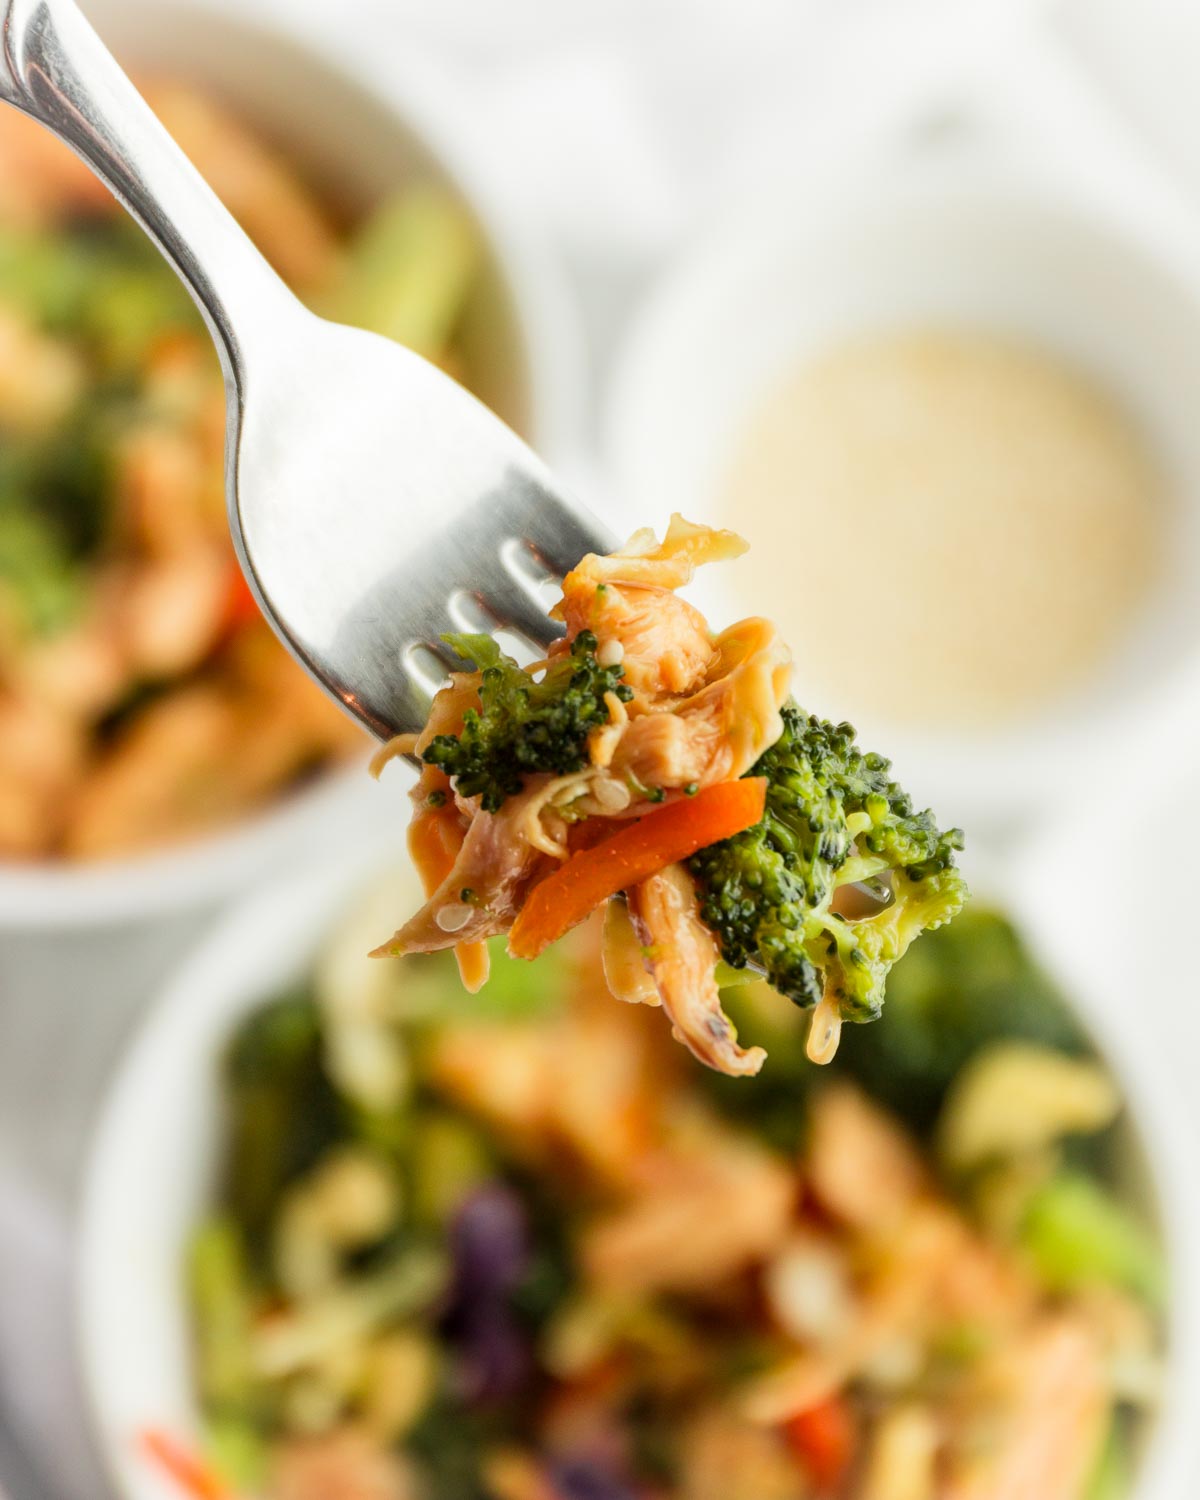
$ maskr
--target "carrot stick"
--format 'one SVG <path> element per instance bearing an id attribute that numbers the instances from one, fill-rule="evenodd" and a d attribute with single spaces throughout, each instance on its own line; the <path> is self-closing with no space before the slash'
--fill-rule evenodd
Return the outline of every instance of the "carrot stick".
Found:
<path id="1" fill-rule="evenodd" d="M 148 1429 L 141 1434 L 141 1443 L 148 1456 L 194 1500 L 233 1500 L 233 1493 L 202 1460 L 161 1429 Z"/>
<path id="2" fill-rule="evenodd" d="M 666 866 L 691 856 L 698 850 L 740 832 L 761 820 L 765 807 L 766 779 L 745 778 L 714 785 L 649 813 L 594 847 L 576 853 L 531 891 L 509 934 L 509 951 L 518 958 L 533 959 L 615 893 L 636 886 Z"/>
<path id="3" fill-rule="evenodd" d="M 234 633 L 250 622 L 260 620 L 262 616 L 255 596 L 237 561 L 233 559 L 230 564 L 230 572 L 225 611 L 225 628 L 228 633 Z"/>
<path id="4" fill-rule="evenodd" d="M 852 1412 L 844 1397 L 835 1394 L 816 1405 L 791 1417 L 784 1425 L 784 1435 L 789 1445 L 803 1463 L 819 1495 L 827 1496 L 838 1492 L 845 1480 L 853 1460 L 857 1440 Z"/>

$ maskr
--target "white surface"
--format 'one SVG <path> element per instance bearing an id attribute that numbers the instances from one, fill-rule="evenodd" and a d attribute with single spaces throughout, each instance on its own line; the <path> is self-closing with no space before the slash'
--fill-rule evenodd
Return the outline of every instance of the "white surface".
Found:
<path id="1" fill-rule="evenodd" d="M 950 56 L 982 8 L 964 0 L 938 6 L 911 0 L 493 0 L 344 0 L 213 0 L 238 14 L 267 14 L 317 30 L 334 28 L 384 90 L 415 44 L 434 54 L 467 104 L 454 116 L 480 158 L 502 163 L 506 197 L 554 235 L 582 291 L 595 364 L 602 372 L 652 274 L 695 225 L 734 217 L 733 201 L 834 139 L 915 98 L 929 82 L 961 72 L 968 93 L 979 89 L 979 63 L 992 49 L 995 5 L 968 61 Z M 98 1092 L 127 1028 L 204 916 L 140 932 L 115 928 L 96 950 L 59 940 L 40 945 L 0 934 L 0 1198 L 24 1230 L 6 1233 L 0 1297 L 0 1367 L 28 1398 L 11 1412 L 45 1468 L 46 1494 L 97 1500 L 103 1486 L 88 1468 L 79 1422 L 61 1402 L 47 1407 L 42 1392 L 64 1387 L 67 1349 L 44 1328 L 30 1337 L 24 1289 L 40 1283 L 47 1303 L 66 1296 L 65 1282 L 39 1273 L 64 1257 L 71 1195 Z M 1195 108 L 1195 79 L 1200 76 L 1200 12 L 1175 0 L 1070 0 L 1066 30 L 1122 113 L 1127 113 L 1196 193 L 1200 188 L 1200 127 Z M 1133 929 L 1126 961 L 1141 978 L 1133 1003 L 1162 1017 L 1166 1036 L 1197 1011 L 1195 996 L 1155 981 L 1154 948 L 1138 952 Z M 1084 904 L 1119 929 L 1127 912 L 1109 890 L 1101 851 L 1089 846 L 1070 863 Z M 1118 865 L 1139 882 L 1171 825 L 1156 807 Z M 1053 134 L 1023 124 L 1019 96 L 1004 129 L 1049 155 L 1058 147 Z M 1146 779 L 1188 771 L 1188 763 L 1161 750 L 1146 761 Z M 1132 802 L 1142 775 L 1135 757 L 1123 778 Z M 1182 1067 L 1195 1052 L 1198 1035 L 1178 1050 Z M 1190 890 L 1191 872 L 1179 871 L 1176 890 Z M 1190 704 L 1175 707 L 1181 725 L 1190 722 Z"/>

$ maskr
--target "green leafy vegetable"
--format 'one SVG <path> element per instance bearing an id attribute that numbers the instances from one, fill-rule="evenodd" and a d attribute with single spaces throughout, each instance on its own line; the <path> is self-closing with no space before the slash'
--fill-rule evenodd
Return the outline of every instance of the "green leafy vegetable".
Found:
<path id="1" fill-rule="evenodd" d="M 853 1047 L 842 1047 L 835 1065 L 848 1070 L 879 1100 L 902 1115 L 911 1128 L 923 1134 L 932 1128 L 948 1090 L 968 1059 L 995 1042 L 1018 1038 L 1077 1056 L 1090 1054 L 1089 1042 L 1058 989 L 1035 964 L 1015 929 L 1002 915 L 973 904 L 954 922 L 914 944 L 889 976 L 887 1010 L 880 1024 L 855 1034 Z"/>
<path id="2" fill-rule="evenodd" d="M 226 1416 L 214 1416 L 207 1419 L 204 1426 L 204 1454 L 215 1472 L 239 1493 L 254 1494 L 261 1493 L 269 1465 L 268 1446 L 253 1421 Z"/>
<path id="3" fill-rule="evenodd" d="M 724 960 L 737 969 L 756 962 L 774 988 L 801 1006 L 814 1006 L 827 992 L 848 1020 L 869 1021 L 880 1015 L 887 973 L 921 931 L 940 927 L 960 910 L 968 894 L 953 855 L 963 845 L 960 830 L 940 833 L 930 812 L 915 812 L 909 797 L 889 776 L 890 763 L 881 756 L 859 751 L 850 725 L 834 725 L 808 716 L 791 701 L 783 707 L 784 732 L 747 774 L 768 778 L 767 805 L 764 820 L 746 832 L 702 850 L 688 862 L 700 885 L 702 918 L 717 936 Z M 834 898 L 842 885 L 881 880 L 890 882 L 887 904 L 873 915 L 853 922 L 833 911 Z"/>
<path id="4" fill-rule="evenodd" d="M 253 1304 L 241 1232 L 236 1222 L 227 1216 L 215 1216 L 201 1224 L 192 1238 L 188 1262 L 188 1279 L 192 1300 L 197 1312 L 196 1370 L 201 1395 L 210 1408 L 225 1415 L 240 1414 L 253 1407 L 256 1380 L 250 1357 L 250 1334 L 253 1316 Z"/>
<path id="5" fill-rule="evenodd" d="M 1119 1422 L 1114 1420 L 1109 1430 L 1093 1471 L 1089 1478 L 1082 1500 L 1128 1500 L 1133 1488 L 1134 1468 L 1127 1435 Z"/>
<path id="6" fill-rule="evenodd" d="M 490 972 L 488 984 L 476 995 L 470 995 L 460 986 L 452 954 L 423 955 L 399 961 L 393 1011 L 405 1023 L 442 1022 L 458 1019 L 477 1021 L 519 1021 L 545 1017 L 562 1008 L 567 982 L 568 956 L 559 950 L 550 951 L 534 964 L 515 959 L 506 952 L 506 939 L 502 937 L 489 940 Z"/>
<path id="7" fill-rule="evenodd" d="M 466 797 L 480 796 L 484 811 L 496 812 L 508 797 L 521 791 L 526 774 L 541 772 L 566 774 L 586 767 L 588 734 L 610 721 L 605 698 L 610 692 L 626 703 L 632 696 L 620 666 L 601 667 L 596 658 L 597 639 L 585 630 L 574 639 L 569 653 L 556 659 L 537 680 L 501 651 L 487 635 L 448 635 L 443 638 L 457 652 L 481 669 L 480 711 L 467 710 L 461 735 L 437 735 L 424 753 L 424 761 L 455 777 L 457 790 Z"/>
<path id="8" fill-rule="evenodd" d="M 1161 1254 L 1149 1232 L 1103 1187 L 1092 1178 L 1075 1173 L 1065 1173 L 1053 1179 L 1034 1195 L 1026 1214 L 1020 1237 L 1044 1281 L 1055 1289 L 1070 1290 L 1096 1282 L 1116 1284 L 1160 1306 L 1165 1294 L 1166 1274 Z"/>
<path id="9" fill-rule="evenodd" d="M 48 520 L 19 504 L 0 508 L 0 608 L 4 605 L 15 615 L 18 628 L 33 635 L 50 634 L 69 623 L 77 614 L 83 599 L 83 583 L 76 565 Z"/>
<path id="10" fill-rule="evenodd" d="M 248 1248 L 260 1265 L 265 1261 L 273 1218 L 285 1187 L 312 1167 L 326 1149 L 344 1135 L 348 1111 L 331 1084 L 324 1065 L 321 1017 L 317 1006 L 307 990 L 282 997 L 253 1015 L 235 1038 L 225 1065 L 231 1119 L 223 1202 L 246 1233 Z"/>

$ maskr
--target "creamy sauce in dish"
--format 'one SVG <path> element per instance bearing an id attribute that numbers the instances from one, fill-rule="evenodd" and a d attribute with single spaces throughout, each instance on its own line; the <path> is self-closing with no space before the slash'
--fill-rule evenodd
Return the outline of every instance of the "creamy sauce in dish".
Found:
<path id="1" fill-rule="evenodd" d="M 995 726 L 1018 719 L 1082 682 L 1116 644 L 1150 594 L 1162 557 L 1166 483 L 1148 440 L 1129 412 L 1088 373 L 1045 350 L 976 330 L 926 329 L 872 335 L 842 344 L 802 367 L 767 397 L 743 433 L 719 495 L 718 519 L 733 521 L 756 543 L 735 581 L 747 600 L 769 598 L 802 668 L 799 691 L 854 713 L 960 728 Z"/>

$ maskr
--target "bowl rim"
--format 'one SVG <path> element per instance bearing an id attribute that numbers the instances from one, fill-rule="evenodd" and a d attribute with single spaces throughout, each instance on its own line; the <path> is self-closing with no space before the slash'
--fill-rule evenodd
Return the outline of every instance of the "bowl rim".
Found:
<path id="1" fill-rule="evenodd" d="M 739 200 L 738 211 L 711 221 L 691 249 L 661 272 L 639 305 L 614 360 L 600 416 L 601 446 L 612 482 L 627 505 L 654 506 L 654 415 L 681 386 L 680 373 L 701 363 L 688 343 L 688 328 L 703 326 L 714 304 L 752 306 L 763 282 L 750 271 L 778 267 L 796 244 L 832 242 L 868 215 L 913 215 L 946 206 L 957 218 L 1025 212 L 1094 236 L 1126 255 L 1138 278 L 1157 276 L 1200 325 L 1200 225 L 1089 180 L 1072 182 L 1054 168 L 975 159 L 935 163 L 897 176 L 886 161 L 855 162 L 835 177 L 827 167 L 768 197 L 756 192 Z M 1116 743 L 1126 757 L 1172 733 L 1200 746 L 1200 712 L 1187 713 L 1188 702 L 1200 703 L 1200 640 L 1198 636 L 1111 702 L 1096 697 L 1058 714 L 1053 706 L 993 732 L 940 730 L 926 734 L 903 724 L 882 725 L 899 769 L 955 805 L 959 815 L 990 835 L 1012 831 L 1068 789 L 1078 803 L 1113 770 Z M 1043 796 L 1027 790 L 1038 782 L 1055 790 Z M 1090 754 L 1098 760 L 1094 773 L 1083 770 Z"/>
<path id="2" fill-rule="evenodd" d="M 582 334 L 577 310 L 559 261 L 533 232 L 510 182 L 512 171 L 480 132 L 471 131 L 467 91 L 416 44 L 387 61 L 351 47 L 333 24 L 311 16 L 250 15 L 220 0 L 96 0 L 88 15 L 100 29 L 164 11 L 219 28 L 235 46 L 239 39 L 303 55 L 306 66 L 373 105 L 398 131 L 422 144 L 442 175 L 457 187 L 479 221 L 493 264 L 512 302 L 514 327 L 527 369 L 530 441 L 551 462 L 572 462 L 581 439 L 585 391 Z M 372 812 L 371 785 L 362 768 L 370 745 L 364 735 L 364 757 L 329 767 L 311 782 L 218 829 L 148 853 L 89 862 L 0 860 L 0 931 L 83 930 L 200 907 L 238 891 L 345 825 L 366 827 Z"/>
<path id="3" fill-rule="evenodd" d="M 170 1494 L 138 1460 L 119 1390 L 122 1364 L 128 1370 L 129 1340 L 110 1336 L 111 1309 L 119 1307 L 122 1335 L 133 1295 L 146 1295 L 146 1265 L 130 1271 L 131 1252 L 144 1241 L 127 1229 L 129 1198 L 145 1185 L 143 1152 L 164 1147 L 176 1165 L 199 1170 L 183 1190 L 188 1205 L 201 1200 L 216 1116 L 204 1115 L 204 1140 L 162 1140 L 167 1123 L 154 1117 L 155 1094 L 190 1081 L 193 1104 L 216 1097 L 215 1059 L 238 1020 L 308 965 L 355 895 L 375 872 L 396 865 L 395 850 L 379 839 L 322 870 L 308 872 L 231 910 L 182 963 L 143 1019 L 106 1096 L 85 1171 L 77 1240 L 75 1324 L 90 1430 L 116 1492 L 130 1500 L 167 1500 Z M 1184 1477 L 1200 1471 L 1200 1432 L 1189 1418 L 1189 1397 L 1200 1385 L 1200 1212 L 1191 1192 L 1189 1142 L 1195 1135 L 1195 1106 L 1162 1080 L 1146 1035 L 1129 1033 L 1100 975 L 1081 965 L 1076 982 L 1061 985 L 1117 1079 L 1145 1158 L 1171 1277 L 1166 1350 L 1166 1396 L 1153 1424 L 1133 1500 L 1176 1500 Z M 1010 915 L 1036 958 L 1062 983 L 1071 960 L 1051 934 L 1042 882 L 1027 880 L 1024 866 L 979 860 L 969 872 L 984 901 Z M 185 1404 L 173 1414 L 185 1423 L 194 1412 L 194 1394 L 180 1366 L 169 1359 L 151 1371 L 136 1370 L 137 1404 L 178 1384 Z M 178 1333 L 186 1328 L 179 1286 L 172 1275 L 170 1292 L 149 1293 L 152 1317 L 167 1308 L 179 1312 Z M 164 1214 L 173 1235 L 184 1232 L 177 1205 Z M 182 1258 L 183 1245 L 175 1238 L 171 1255 Z"/>

